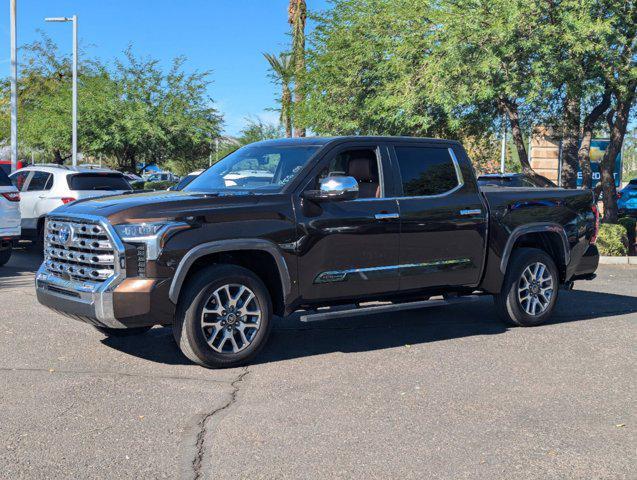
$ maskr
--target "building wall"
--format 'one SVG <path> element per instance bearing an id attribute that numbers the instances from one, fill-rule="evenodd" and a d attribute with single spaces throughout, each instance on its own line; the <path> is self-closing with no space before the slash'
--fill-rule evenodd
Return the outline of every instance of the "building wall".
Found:
<path id="1" fill-rule="evenodd" d="M 535 172 L 558 184 L 559 170 L 560 140 L 550 128 L 542 127 L 538 127 L 534 129 L 531 140 L 530 159 L 531 166 Z"/>

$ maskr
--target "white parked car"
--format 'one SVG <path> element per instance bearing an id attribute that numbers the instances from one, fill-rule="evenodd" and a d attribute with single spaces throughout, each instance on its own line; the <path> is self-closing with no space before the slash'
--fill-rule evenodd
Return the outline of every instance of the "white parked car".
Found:
<path id="1" fill-rule="evenodd" d="M 44 219 L 47 214 L 59 206 L 81 199 L 111 195 L 127 192 L 132 190 L 131 186 L 122 173 L 104 169 L 86 169 L 81 167 L 51 166 L 34 165 L 18 170 L 10 175 L 11 181 L 20 192 L 20 202 L 22 233 L 22 238 L 41 239 L 43 234 Z"/>
<path id="2" fill-rule="evenodd" d="M 18 191 L 12 184 L 9 178 L 4 171 L 0 168 L 0 266 L 7 263 L 11 255 L 13 242 L 19 239 L 21 232 L 20 209 L 20 195 Z"/>

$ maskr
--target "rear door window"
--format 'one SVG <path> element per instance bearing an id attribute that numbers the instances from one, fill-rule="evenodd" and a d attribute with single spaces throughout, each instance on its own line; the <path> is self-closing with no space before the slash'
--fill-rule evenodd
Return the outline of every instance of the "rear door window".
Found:
<path id="1" fill-rule="evenodd" d="M 457 187 L 460 183 L 453 161 L 447 148 L 423 147 L 395 147 L 396 156 L 402 180 L 403 196 L 408 197 L 440 195 L 450 191 Z"/>
<path id="2" fill-rule="evenodd" d="M 71 175 L 67 177 L 70 190 L 95 190 L 108 191 L 129 190 L 131 189 L 130 185 L 123 175 L 119 174 L 97 173 L 83 173 L 79 174 Z"/>
<path id="3" fill-rule="evenodd" d="M 27 191 L 39 191 L 50 190 L 52 183 L 52 174 L 45 172 L 35 171 L 32 176 L 27 188 Z"/>
<path id="4" fill-rule="evenodd" d="M 11 175 L 10 178 L 12 183 L 19 191 L 23 191 L 28 177 L 31 172 L 29 171 L 21 171 L 23 172 L 18 172 Z"/>

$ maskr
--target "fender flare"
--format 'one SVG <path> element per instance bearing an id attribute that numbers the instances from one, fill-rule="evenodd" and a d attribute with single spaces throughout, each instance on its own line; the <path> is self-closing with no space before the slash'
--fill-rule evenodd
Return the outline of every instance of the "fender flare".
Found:
<path id="1" fill-rule="evenodd" d="M 564 265 L 568 266 L 570 259 L 570 245 L 565 231 L 562 225 L 554 223 L 532 223 L 515 228 L 511 233 L 504 249 L 500 265 L 500 271 L 504 274 L 506 271 L 511 253 L 516 242 L 521 236 L 532 233 L 556 233 L 560 236 L 562 243 L 562 252 Z"/>
<path id="2" fill-rule="evenodd" d="M 190 250 L 182 259 L 177 268 L 169 289 L 169 298 L 173 304 L 177 304 L 182 286 L 190 269 L 196 260 L 206 255 L 223 252 L 242 250 L 257 250 L 266 252 L 272 256 L 277 266 L 283 289 L 284 300 L 289 298 L 291 290 L 291 281 L 289 271 L 286 263 L 279 248 L 273 243 L 269 241 L 260 239 L 234 239 L 230 240 L 225 240 L 209 242 L 199 245 Z"/>

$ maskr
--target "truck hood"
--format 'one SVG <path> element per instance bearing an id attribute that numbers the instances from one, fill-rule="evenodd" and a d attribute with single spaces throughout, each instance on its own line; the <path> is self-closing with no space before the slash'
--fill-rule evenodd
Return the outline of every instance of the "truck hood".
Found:
<path id="1" fill-rule="evenodd" d="M 179 219 L 188 216 L 207 216 L 213 213 L 218 213 L 220 209 L 234 209 L 241 206 L 244 210 L 247 206 L 282 198 L 282 194 L 244 194 L 222 195 L 196 192 L 172 191 L 160 191 L 135 194 L 116 195 L 80 200 L 54 210 L 50 215 L 92 215 L 106 218 L 112 224 Z"/>

